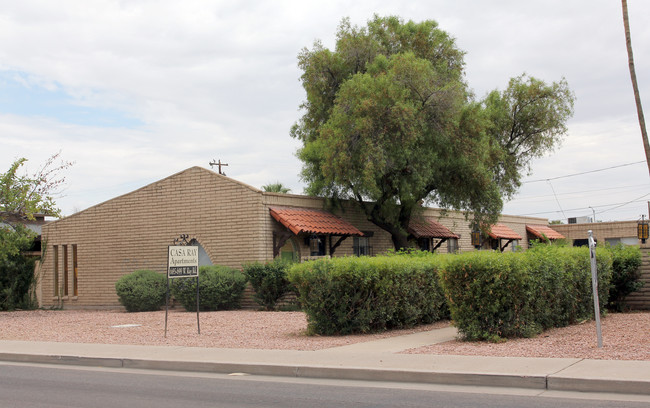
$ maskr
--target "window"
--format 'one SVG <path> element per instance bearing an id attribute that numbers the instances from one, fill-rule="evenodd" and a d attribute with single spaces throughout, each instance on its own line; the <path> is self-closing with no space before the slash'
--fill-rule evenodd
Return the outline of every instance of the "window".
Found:
<path id="1" fill-rule="evenodd" d="M 325 236 L 319 235 L 312 235 L 309 240 L 310 256 L 322 256 L 326 255 L 325 250 Z"/>
<path id="2" fill-rule="evenodd" d="M 78 272 L 77 251 L 77 245 L 73 243 L 72 247 L 73 267 L 73 296 L 78 296 Z"/>
<path id="3" fill-rule="evenodd" d="M 512 251 L 515 252 L 518 250 L 518 246 L 519 246 L 518 240 L 513 240 L 512 243 Z"/>
<path id="4" fill-rule="evenodd" d="M 58 297 L 59 295 L 59 254 L 58 249 L 59 249 L 57 245 L 53 245 L 53 259 L 54 281 L 53 283 L 54 291 L 53 295 Z"/>
<path id="5" fill-rule="evenodd" d="M 423 251 L 430 251 L 431 245 L 430 247 L 431 239 L 429 238 L 418 238 L 417 244 L 418 242 L 418 248 Z"/>
<path id="6" fill-rule="evenodd" d="M 353 250 L 355 256 L 369 256 L 370 254 L 369 237 L 353 237 Z"/>
<path id="7" fill-rule="evenodd" d="M 67 245 L 63 245 L 63 283 L 64 287 L 63 288 L 63 296 L 68 296 L 69 281 L 68 274 L 68 247 Z"/>
<path id="8" fill-rule="evenodd" d="M 574 247 L 589 246 L 589 242 L 588 239 L 576 239 L 573 241 L 573 245 Z"/>
<path id="9" fill-rule="evenodd" d="M 454 253 L 458 252 L 459 248 L 458 247 L 458 239 L 456 238 L 448 238 L 447 243 L 447 252 L 450 253 Z"/>

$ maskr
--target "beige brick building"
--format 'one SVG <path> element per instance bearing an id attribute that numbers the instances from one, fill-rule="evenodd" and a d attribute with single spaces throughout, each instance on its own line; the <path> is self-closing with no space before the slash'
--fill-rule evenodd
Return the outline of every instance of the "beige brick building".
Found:
<path id="1" fill-rule="evenodd" d="M 359 230 L 362 234 L 337 235 L 338 230 L 314 232 L 307 229 L 291 231 L 283 222 L 292 220 L 271 217 L 271 208 L 314 209 L 325 213 L 324 199 L 286 194 L 268 193 L 203 168 L 193 167 L 124 195 L 115 198 L 70 216 L 43 226 L 44 257 L 40 275 L 40 303 L 45 307 L 59 305 L 67 308 L 80 307 L 119 307 L 114 285 L 119 278 L 138 269 L 151 269 L 165 273 L 167 266 L 167 246 L 182 234 L 186 234 L 200 245 L 202 264 L 217 264 L 240 268 L 244 262 L 270 260 L 277 256 L 305 259 L 314 256 L 329 256 L 334 248 L 336 256 L 363 254 L 375 255 L 393 248 L 390 235 L 367 220 L 365 216 L 350 204 L 344 205 L 342 210 L 334 211 L 340 223 Z M 433 224 L 439 223 L 458 238 L 440 238 L 420 233 L 413 245 L 422 245 L 439 252 L 472 250 L 470 225 L 461 213 L 449 213 L 442 218 L 438 209 L 424 209 L 424 219 Z M 508 250 L 528 247 L 527 224 L 546 225 L 547 219 L 503 215 L 499 223 L 510 230 L 509 239 L 496 238 L 499 249 Z"/>

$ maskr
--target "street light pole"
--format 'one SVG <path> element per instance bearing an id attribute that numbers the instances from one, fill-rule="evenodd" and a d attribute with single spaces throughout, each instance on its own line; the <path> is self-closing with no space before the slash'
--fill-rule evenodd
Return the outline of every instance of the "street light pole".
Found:
<path id="1" fill-rule="evenodd" d="M 596 221 L 595 211 L 593 207 L 589 206 L 590 209 L 591 207 L 593 215 L 593 219 L 592 222 L 595 223 Z"/>

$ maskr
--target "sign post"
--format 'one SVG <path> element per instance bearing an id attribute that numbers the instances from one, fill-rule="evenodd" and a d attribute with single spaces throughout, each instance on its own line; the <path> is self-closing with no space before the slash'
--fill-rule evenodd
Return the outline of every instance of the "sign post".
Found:
<path id="1" fill-rule="evenodd" d="M 200 335 L 199 309 L 199 278 L 198 255 L 198 246 L 192 245 L 187 241 L 188 235 L 182 234 L 180 238 L 174 240 L 174 245 L 168 246 L 167 292 L 166 303 L 165 326 L 165 338 L 167 333 L 168 307 L 170 294 L 169 287 L 169 279 L 196 277 L 196 282 L 197 292 L 196 296 L 197 302 L 197 330 Z"/>
<path id="2" fill-rule="evenodd" d="M 593 238 L 592 230 L 588 231 L 589 239 L 588 237 L 589 243 L 591 266 L 592 282 L 594 305 L 594 311 L 597 329 L 597 336 L 598 348 L 602 348 L 603 346 L 601 325 L 600 318 L 599 296 L 598 291 L 597 265 L 596 258 L 596 252 L 595 250 L 596 244 Z"/>

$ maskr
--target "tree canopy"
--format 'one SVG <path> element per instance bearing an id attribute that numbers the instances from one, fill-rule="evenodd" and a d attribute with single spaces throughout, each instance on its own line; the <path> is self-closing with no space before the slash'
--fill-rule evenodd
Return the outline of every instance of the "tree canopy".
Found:
<path id="1" fill-rule="evenodd" d="M 270 192 L 286 194 L 290 192 L 292 190 L 291 189 L 285 186 L 280 182 L 278 181 L 279 182 L 272 183 L 262 186 L 262 189 L 266 192 Z"/>
<path id="2" fill-rule="evenodd" d="M 365 28 L 354 27 L 345 18 L 338 28 L 336 50 L 330 51 L 317 40 L 312 49 L 303 49 L 298 58 L 303 74 L 301 79 L 308 98 L 301 104 L 304 115 L 292 128 L 291 135 L 304 143 L 297 156 L 303 161 L 302 177 L 308 184 L 307 193 L 337 199 L 350 199 L 357 203 L 371 222 L 391 233 L 396 248 L 406 247 L 408 243 L 407 227 L 412 217 L 417 216 L 424 203 L 434 203 L 443 208 L 467 211 L 478 222 L 488 224 L 495 222 L 503 206 L 503 200 L 512 196 L 520 184 L 522 172 L 528 172 L 531 160 L 555 148 L 566 131 L 566 122 L 573 112 L 573 96 L 565 80 L 548 85 L 537 79 L 523 75 L 512 79 L 505 91 L 494 90 L 481 100 L 475 100 L 465 81 L 463 52 L 456 45 L 454 39 L 431 20 L 418 23 L 404 22 L 397 17 L 374 17 Z"/>
<path id="3" fill-rule="evenodd" d="M 14 161 L 7 171 L 0 176 L 0 261 L 4 260 L 9 256 L 17 256 L 23 250 L 29 247 L 35 236 L 33 232 L 23 226 L 24 221 L 35 220 L 35 214 L 42 214 L 50 216 L 60 216 L 60 211 L 56 206 L 54 199 L 65 179 L 60 175 L 61 171 L 70 167 L 73 163 L 65 162 L 56 163 L 60 154 L 55 154 L 49 158 L 34 175 L 19 174 L 19 169 L 27 162 L 27 158 L 20 158 Z"/>

